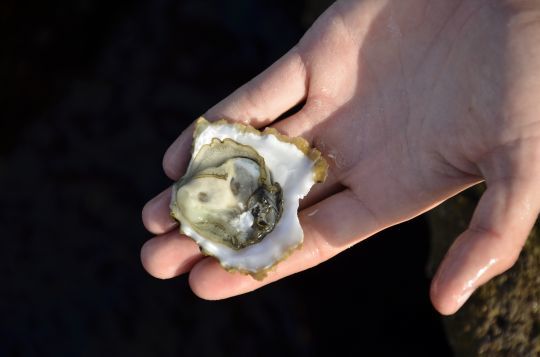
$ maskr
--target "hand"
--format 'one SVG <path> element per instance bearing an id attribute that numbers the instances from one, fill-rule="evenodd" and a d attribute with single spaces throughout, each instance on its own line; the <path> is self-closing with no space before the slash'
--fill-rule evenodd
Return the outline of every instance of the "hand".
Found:
<path id="1" fill-rule="evenodd" d="M 305 234 L 304 246 L 261 282 L 244 275 L 226 273 L 213 258 L 202 258 L 196 245 L 188 237 L 180 236 L 169 216 L 169 189 L 149 202 L 143 210 L 143 220 L 147 228 L 158 236 L 147 242 L 142 249 L 142 261 L 149 273 L 159 278 L 168 278 L 190 271 L 189 281 L 193 292 L 206 299 L 220 299 L 247 292 L 296 272 L 315 266 L 379 231 L 419 215 L 470 186 L 485 180 L 488 187 L 480 201 L 468 229 L 460 235 L 448 253 L 432 282 L 431 299 L 436 309 L 444 314 L 453 314 L 477 287 L 513 265 L 540 210 L 540 8 L 535 1 L 484 0 L 448 1 L 412 0 L 407 1 L 360 0 L 337 2 L 323 14 L 295 47 L 267 70 L 208 111 L 205 116 L 210 119 L 226 118 L 260 127 L 271 125 L 289 136 L 303 136 L 322 151 L 331 165 L 327 182 L 316 186 L 303 202 L 299 215 Z M 171 145 L 164 158 L 164 170 L 175 181 L 182 175 L 189 159 L 191 131 L 187 130 Z M 306 103 L 299 112 L 279 122 L 274 120 L 303 99 Z"/>

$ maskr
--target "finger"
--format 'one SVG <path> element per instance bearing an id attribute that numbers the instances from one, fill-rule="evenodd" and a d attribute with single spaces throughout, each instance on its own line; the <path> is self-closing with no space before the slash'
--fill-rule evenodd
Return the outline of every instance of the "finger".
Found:
<path id="1" fill-rule="evenodd" d="M 538 197 L 534 197 L 537 175 L 531 178 L 521 179 L 502 180 L 489 184 L 476 209 L 468 229 L 458 237 L 448 252 L 432 282 L 431 291 L 431 299 L 436 309 L 441 313 L 446 315 L 455 313 L 478 287 L 497 275 L 507 270 L 515 263 L 540 210 L 540 203 Z"/>
<path id="2" fill-rule="evenodd" d="M 351 191 L 345 190 L 301 212 L 300 219 L 304 232 L 304 242 L 302 248 L 296 251 L 286 260 L 277 265 L 264 280 L 258 281 L 248 276 L 238 273 L 227 273 L 214 258 L 206 258 L 194 266 L 189 277 L 190 285 L 195 294 L 209 300 L 221 299 L 251 291 L 287 276 L 314 266 L 328 259 L 354 244 L 383 229 L 387 226 L 379 220 L 357 199 Z"/>
<path id="3" fill-rule="evenodd" d="M 141 250 L 141 260 L 144 267 L 149 274 L 157 278 L 166 279 L 174 277 L 189 271 L 202 257 L 199 249 L 196 243 L 186 236 L 181 234 L 175 230 L 160 236 L 155 237 L 147 241 L 143 246 Z"/>
<path id="4" fill-rule="evenodd" d="M 176 181 L 182 176 L 188 165 L 190 159 L 192 139 L 194 130 L 194 125 L 192 122 L 169 147 L 165 153 L 162 162 L 162 166 L 165 173 L 169 178 Z"/>
<path id="5" fill-rule="evenodd" d="M 171 217 L 170 213 L 171 187 L 169 187 L 151 200 L 147 202 L 142 211 L 142 220 L 144 225 L 147 230 L 154 234 L 162 234 L 169 231 L 177 226 L 177 222 Z"/>
<path id="6" fill-rule="evenodd" d="M 297 48 L 295 47 L 262 73 L 241 87 L 209 110 L 203 115 L 210 121 L 224 118 L 234 122 L 239 122 L 259 128 L 268 125 L 282 114 L 303 100 L 307 93 L 307 76 L 305 66 Z M 190 126 L 168 149 L 163 160 L 163 165 L 165 173 L 174 180 L 178 179 L 188 163 L 181 157 L 185 157 L 190 145 L 194 127 Z"/>
<path id="7" fill-rule="evenodd" d="M 267 125 L 282 114 L 303 100 L 307 94 L 307 75 L 303 60 L 297 47 L 293 47 L 291 50 L 267 69 L 209 110 L 205 115 L 209 120 L 215 120 L 223 118 L 233 121 L 245 123 L 255 127 L 262 127 Z"/>

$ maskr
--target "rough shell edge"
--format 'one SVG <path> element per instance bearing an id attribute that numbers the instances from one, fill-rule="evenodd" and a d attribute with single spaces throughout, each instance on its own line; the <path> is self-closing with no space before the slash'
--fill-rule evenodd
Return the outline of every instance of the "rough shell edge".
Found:
<path id="1" fill-rule="evenodd" d="M 254 272 L 249 270 L 236 268 L 228 266 L 223 265 L 219 259 L 206 251 L 200 246 L 199 247 L 202 255 L 210 257 L 215 258 L 223 269 L 230 273 L 234 273 L 237 272 L 246 275 L 250 275 L 254 279 L 258 281 L 262 281 L 267 276 L 269 272 L 275 269 L 277 265 L 285 260 L 296 250 L 300 249 L 304 243 L 301 242 L 295 246 L 290 248 L 285 252 L 283 254 L 281 258 L 276 261 L 271 265 L 267 267 L 262 268 L 259 270 Z M 180 226 L 180 232 L 185 235 L 192 239 L 192 238 L 183 231 Z"/>
<path id="2" fill-rule="evenodd" d="M 210 123 L 205 117 L 199 117 L 196 121 L 193 136 L 193 143 L 204 129 L 211 125 L 232 125 L 240 131 L 251 133 L 258 135 L 274 135 L 278 140 L 295 145 L 301 151 L 311 160 L 314 162 L 313 173 L 313 178 L 316 183 L 324 182 L 327 176 L 328 164 L 322 156 L 320 151 L 315 148 L 310 147 L 308 141 L 301 137 L 294 137 L 292 138 L 280 133 L 274 128 L 267 127 L 262 132 L 250 126 L 239 123 L 231 123 L 225 119 L 221 119 Z M 248 270 L 235 268 L 223 265 L 220 260 L 207 252 L 203 248 L 199 246 L 201 253 L 205 256 L 209 256 L 214 257 L 225 270 L 231 273 L 238 272 L 247 275 L 251 275 L 255 280 L 262 281 L 267 275 L 271 271 L 280 263 L 285 260 L 296 250 L 301 248 L 303 242 L 300 243 L 284 252 L 281 258 L 276 261 L 271 265 L 254 272 Z M 180 232 L 189 237 L 183 230 L 180 223 Z M 171 216 L 176 219 L 171 211 Z M 193 151 L 193 144 L 192 145 L 192 153 Z"/>
<path id="3" fill-rule="evenodd" d="M 260 135 L 274 135 L 278 140 L 295 145 L 298 149 L 304 153 L 308 158 L 314 162 L 313 174 L 313 178 L 316 183 L 320 183 L 324 182 L 327 176 L 328 168 L 328 164 L 322 156 L 320 151 L 316 148 L 312 148 L 307 140 L 301 137 L 289 137 L 281 133 L 274 128 L 266 127 L 262 132 L 257 129 L 250 126 L 239 123 L 232 123 L 224 119 L 211 122 L 201 116 L 195 121 L 195 129 L 193 135 L 193 140 L 210 125 L 232 125 L 240 131 Z"/>

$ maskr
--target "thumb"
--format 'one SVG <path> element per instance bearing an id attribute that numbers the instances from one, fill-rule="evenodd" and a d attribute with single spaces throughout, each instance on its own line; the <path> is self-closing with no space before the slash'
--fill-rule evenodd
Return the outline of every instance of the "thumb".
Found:
<path id="1" fill-rule="evenodd" d="M 432 282 L 431 291 L 431 299 L 434 306 L 440 313 L 447 315 L 455 313 L 478 287 L 512 267 L 516 261 L 540 210 L 540 201 L 538 197 L 538 178 L 533 175 L 526 178 L 518 178 L 502 179 L 488 184 L 488 188 L 481 198 L 472 218 L 469 228 L 459 236 L 447 253 Z"/>

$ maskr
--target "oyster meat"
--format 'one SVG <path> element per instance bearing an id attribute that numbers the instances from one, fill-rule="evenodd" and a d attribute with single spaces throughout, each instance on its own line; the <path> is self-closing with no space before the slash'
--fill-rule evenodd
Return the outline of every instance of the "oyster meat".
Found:
<path id="1" fill-rule="evenodd" d="M 185 175 L 172 188 L 171 215 L 180 222 L 181 232 L 192 238 L 200 247 L 204 254 L 215 257 L 225 269 L 249 274 L 258 279 L 262 279 L 270 269 L 301 245 L 304 237 L 297 215 L 299 199 L 306 195 L 314 183 L 324 181 L 328 166 L 318 150 L 310 148 L 308 142 L 301 138 L 289 138 L 268 127 L 263 133 L 247 125 L 229 123 L 223 120 L 212 123 L 200 117 L 196 123 L 192 147 L 192 157 Z"/>

